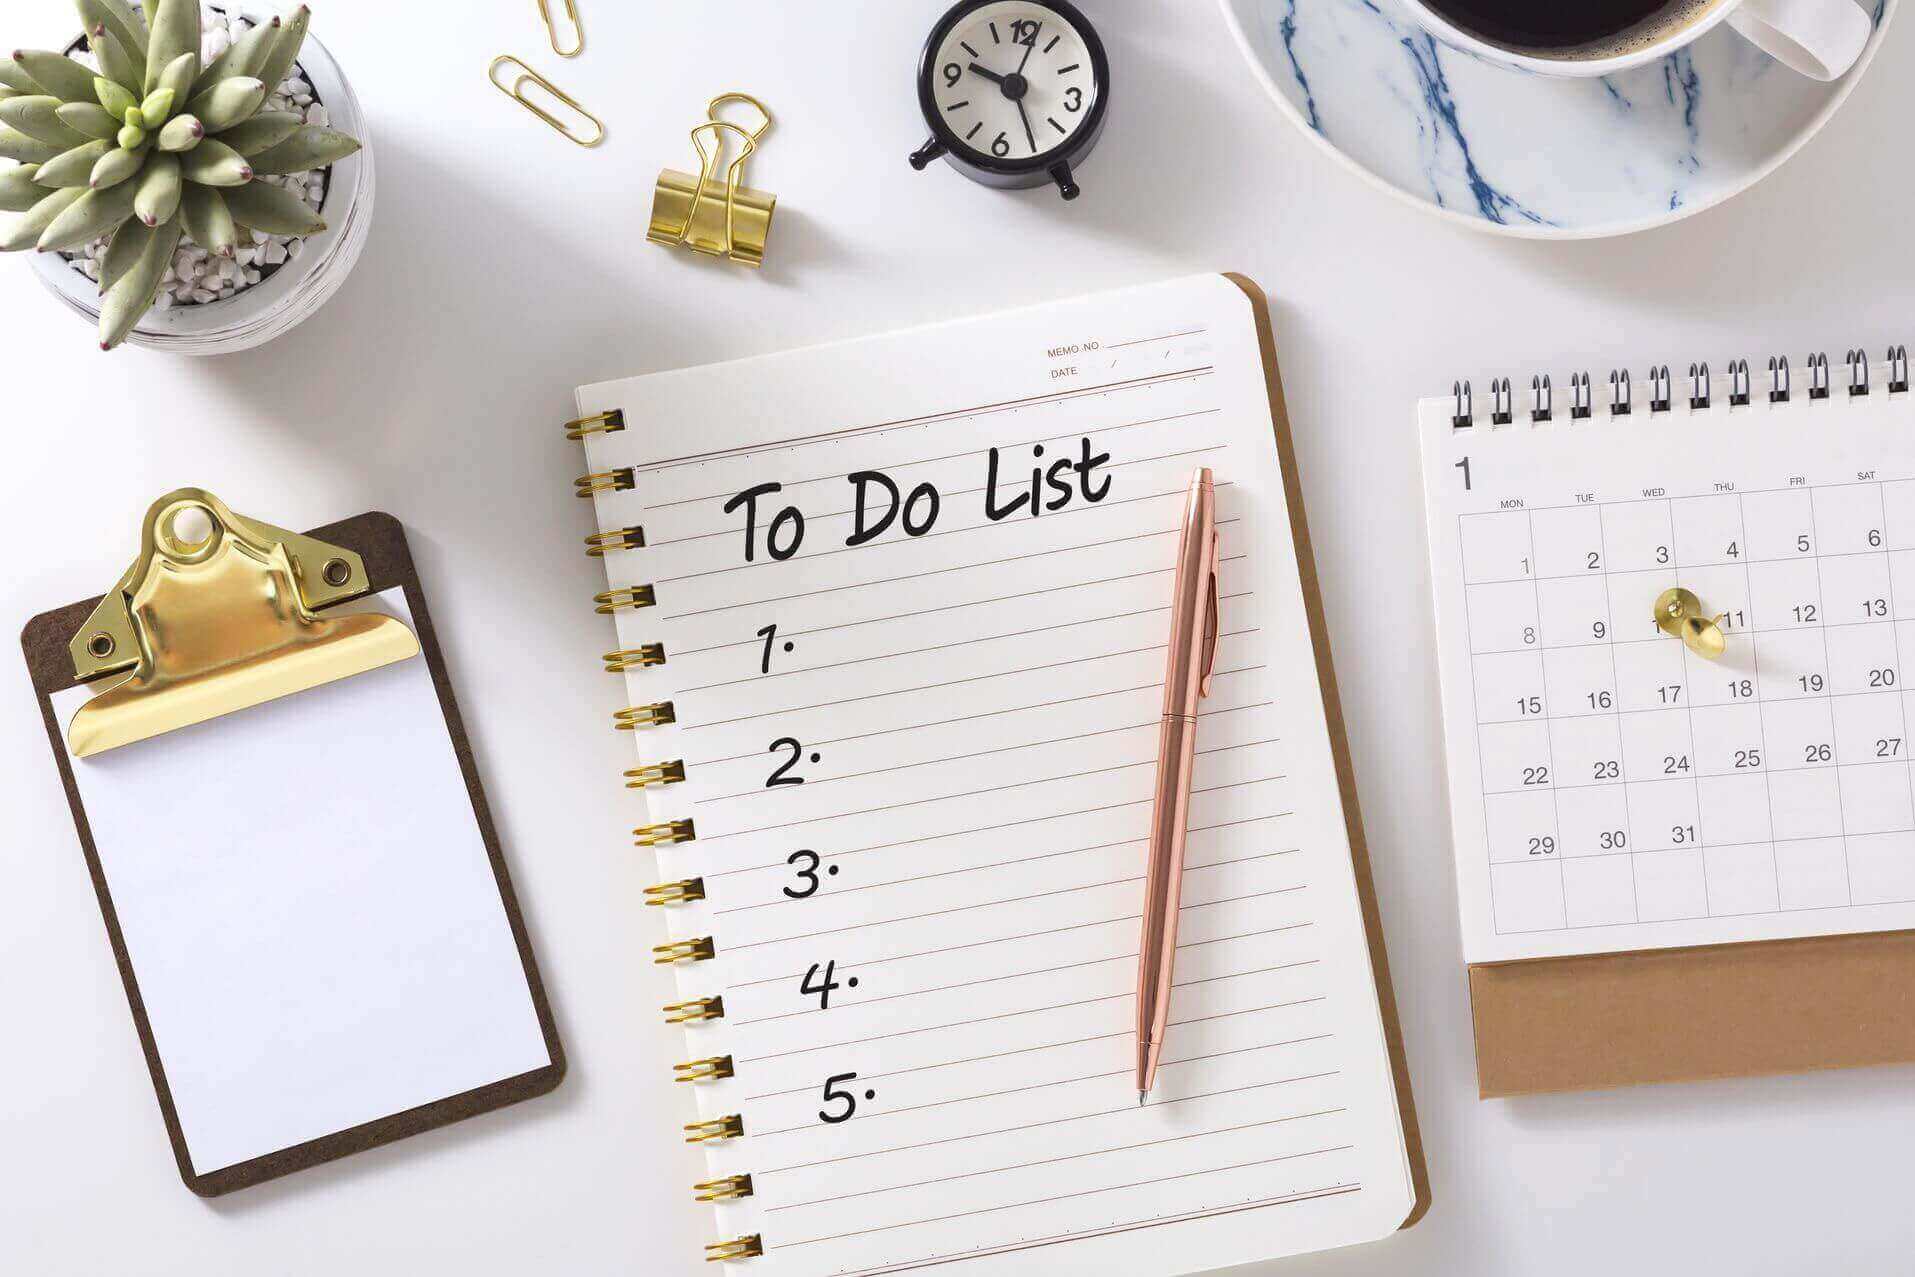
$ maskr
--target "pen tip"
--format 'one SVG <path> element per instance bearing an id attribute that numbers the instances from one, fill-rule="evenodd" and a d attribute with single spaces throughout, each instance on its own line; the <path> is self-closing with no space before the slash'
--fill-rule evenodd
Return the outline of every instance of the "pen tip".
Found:
<path id="1" fill-rule="evenodd" d="M 1147 1096 L 1147 1091 L 1140 1090 L 1138 1093 L 1138 1102 L 1139 1106 L 1143 1106 L 1146 1102 Z"/>

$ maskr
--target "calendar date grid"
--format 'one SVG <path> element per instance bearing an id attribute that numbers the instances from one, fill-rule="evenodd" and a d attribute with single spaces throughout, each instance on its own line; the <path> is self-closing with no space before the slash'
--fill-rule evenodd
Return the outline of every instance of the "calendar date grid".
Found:
<path id="1" fill-rule="evenodd" d="M 1915 664 L 1915 607 L 1915 479 L 1878 481 L 1507 508 L 1457 516 L 1494 925 L 1503 934 L 1915 900 L 1915 789 L 1902 670 Z M 1728 642 L 1721 661 L 1704 660 L 1655 628 L 1650 604 L 1674 584 L 1694 590 Z"/>

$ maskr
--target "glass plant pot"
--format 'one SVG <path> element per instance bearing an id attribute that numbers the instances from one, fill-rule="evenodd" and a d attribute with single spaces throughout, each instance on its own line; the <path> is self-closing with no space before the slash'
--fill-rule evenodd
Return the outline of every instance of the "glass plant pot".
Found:
<path id="1" fill-rule="evenodd" d="M 332 165 L 320 211 L 327 229 L 304 239 L 298 256 L 277 267 L 259 283 L 218 301 L 150 310 L 127 337 L 128 344 L 180 354 L 215 355 L 247 350 L 284 335 L 313 314 L 338 290 L 358 260 L 368 234 L 374 200 L 374 158 L 363 114 L 346 76 L 315 34 L 308 32 L 296 66 L 312 86 L 315 100 L 326 107 L 331 126 L 360 139 L 363 149 Z M 92 325 L 99 321 L 99 286 L 60 253 L 31 253 L 33 268 L 47 288 Z M 259 3 L 206 7 L 251 21 L 271 19 L 277 11 Z"/>

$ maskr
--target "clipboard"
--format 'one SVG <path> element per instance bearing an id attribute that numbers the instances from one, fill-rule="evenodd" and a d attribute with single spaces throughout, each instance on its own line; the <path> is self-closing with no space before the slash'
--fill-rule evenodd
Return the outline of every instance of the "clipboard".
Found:
<path id="1" fill-rule="evenodd" d="M 185 488 L 156 501 L 145 521 L 141 557 L 113 591 L 34 617 L 21 636 L 27 664 L 182 1181 L 200 1196 L 224 1194 L 539 1095 L 559 1085 L 567 1063 L 401 524 L 373 512 L 298 535 L 234 513 L 209 492 Z M 347 730 L 370 715 L 373 729 L 348 739 Z"/>

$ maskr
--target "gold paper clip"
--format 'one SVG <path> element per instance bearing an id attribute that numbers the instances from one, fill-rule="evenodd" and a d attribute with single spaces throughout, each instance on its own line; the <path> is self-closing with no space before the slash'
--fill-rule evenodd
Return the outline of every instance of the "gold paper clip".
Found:
<path id="1" fill-rule="evenodd" d="M 1698 597 L 1688 590 L 1680 587 L 1673 587 L 1660 594 L 1656 600 L 1654 617 L 1657 627 L 1668 635 L 1679 638 L 1689 650 L 1706 659 L 1713 660 L 1720 658 L 1726 649 L 1726 638 L 1719 625 L 1727 613 L 1712 618 L 1708 617 Z"/>
<path id="2" fill-rule="evenodd" d="M 744 166 L 773 121 L 767 107 L 749 95 L 733 92 L 719 95 L 708 103 L 708 120 L 691 131 L 691 139 L 701 162 L 697 175 L 664 168 L 657 181 L 648 239 L 664 246 L 684 246 L 696 252 L 719 256 L 753 267 L 761 266 L 777 196 L 741 185 Z M 747 104 L 758 112 L 762 120 L 752 131 L 717 117 L 718 107 L 732 101 Z M 718 190 L 726 134 L 736 136 L 739 153 L 724 168 L 722 197 Z"/>
<path id="3" fill-rule="evenodd" d="M 90 614 L 69 645 L 77 681 L 87 682 L 117 674 L 124 676 L 81 706 L 70 722 L 68 739 L 75 756 L 86 757 L 410 658 L 422 650 L 411 628 L 394 617 L 370 613 L 327 617 L 324 610 L 370 592 L 370 579 L 362 558 L 348 549 L 238 515 L 208 491 L 185 487 L 158 499 L 145 516 L 139 557 Z"/>
<path id="4" fill-rule="evenodd" d="M 552 11 L 551 0 L 539 0 L 540 13 L 546 27 L 553 51 L 563 58 L 576 57 L 582 52 L 585 40 L 582 25 L 575 0 L 564 0 L 565 17 L 573 32 L 572 46 L 569 50 L 561 45 L 562 36 Z"/>
<path id="5" fill-rule="evenodd" d="M 513 55 L 499 55 L 489 66 L 488 77 L 494 86 L 512 98 L 569 140 L 582 147 L 595 147 L 603 141 L 606 133 L 603 123 L 576 100 Z M 526 94 L 525 87 L 528 82 L 592 126 L 589 134 L 578 130 Z M 508 83 L 498 74 L 502 68 L 517 67 L 518 75 Z"/>

